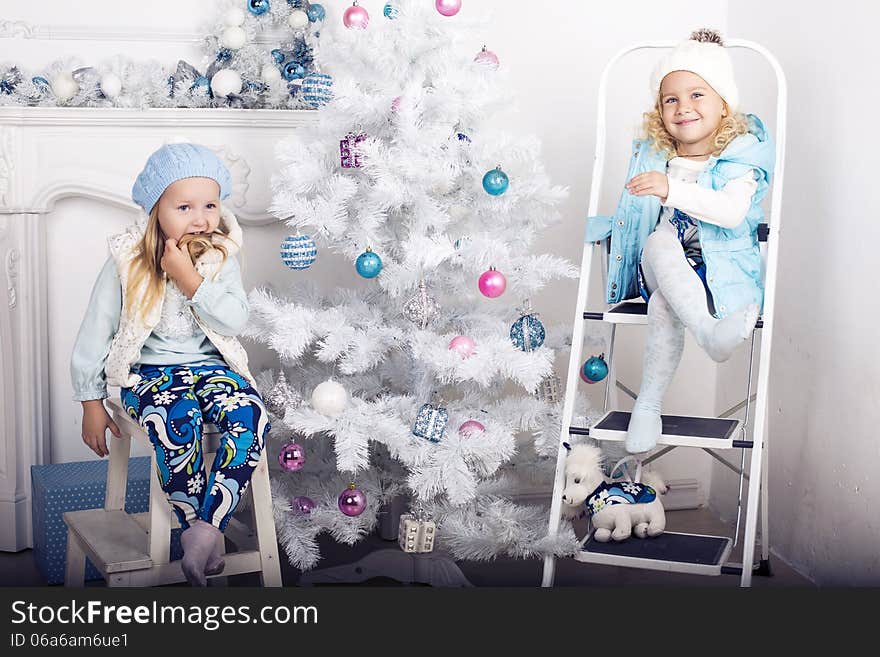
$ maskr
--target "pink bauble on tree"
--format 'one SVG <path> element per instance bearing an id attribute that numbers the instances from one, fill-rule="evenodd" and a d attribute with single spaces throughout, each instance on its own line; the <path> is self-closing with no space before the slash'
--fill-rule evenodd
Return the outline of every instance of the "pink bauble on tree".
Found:
<path id="1" fill-rule="evenodd" d="M 490 50 L 484 45 L 479 53 L 475 57 L 474 61 L 479 64 L 487 67 L 491 69 L 497 69 L 500 63 L 496 54 Z"/>
<path id="2" fill-rule="evenodd" d="M 506 288 L 506 279 L 504 275 L 492 267 L 480 276 L 478 284 L 481 293 L 488 298 L 496 298 L 503 294 Z"/>
<path id="3" fill-rule="evenodd" d="M 403 96 L 397 96 L 392 100 L 391 107 L 392 112 L 398 112 L 401 106 L 403 100 Z"/>
<path id="4" fill-rule="evenodd" d="M 354 517 L 361 515 L 367 507 L 367 499 L 365 494 L 360 489 L 356 488 L 354 483 L 350 483 L 348 487 L 339 494 L 338 499 L 338 507 L 341 512 L 347 516 Z"/>
<path id="5" fill-rule="evenodd" d="M 478 421 L 474 420 L 468 420 L 460 425 L 458 429 L 459 434 L 464 437 L 472 436 L 478 434 L 483 433 L 485 429 L 484 425 Z"/>
<path id="6" fill-rule="evenodd" d="M 369 15 L 366 9 L 359 6 L 357 2 L 354 2 L 352 6 L 346 9 L 343 15 L 343 22 L 346 27 L 352 29 L 366 29 L 369 23 Z"/>
<path id="7" fill-rule="evenodd" d="M 278 462 L 286 471 L 298 471 L 305 465 L 305 454 L 303 448 L 298 444 L 294 442 L 289 442 L 282 447 L 278 455 Z"/>
<path id="8" fill-rule="evenodd" d="M 452 339 L 449 344 L 449 349 L 457 352 L 464 358 L 468 358 L 474 354 L 476 345 L 473 339 L 467 336 L 460 335 Z"/>
<path id="9" fill-rule="evenodd" d="M 438 12 L 445 16 L 453 16 L 459 12 L 462 4 L 461 0 L 435 0 L 435 6 Z"/>

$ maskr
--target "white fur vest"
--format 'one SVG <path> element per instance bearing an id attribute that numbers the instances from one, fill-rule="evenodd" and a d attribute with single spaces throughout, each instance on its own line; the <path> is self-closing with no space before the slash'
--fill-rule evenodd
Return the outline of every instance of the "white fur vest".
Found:
<path id="1" fill-rule="evenodd" d="M 142 379 L 138 374 L 131 372 L 131 368 L 138 360 L 143 346 L 153 330 L 159 324 L 166 295 L 166 282 L 162 280 L 159 300 L 142 320 L 136 314 L 128 313 L 132 299 L 128 298 L 127 286 L 129 277 L 129 267 L 144 233 L 147 218 L 143 213 L 137 225 L 129 226 L 125 232 L 110 237 L 108 241 L 111 254 L 116 264 L 122 287 L 122 310 L 118 329 L 111 343 L 105 369 L 106 378 L 109 385 L 132 388 Z M 190 309 L 198 325 L 221 354 L 229 367 L 255 386 L 255 380 L 248 369 L 247 353 L 235 337 L 221 335 L 206 325 L 194 310 Z M 226 207 L 221 207 L 221 225 L 227 232 L 232 241 L 228 240 L 216 233 L 212 236 L 214 242 L 222 242 L 231 258 L 237 253 L 242 243 L 242 232 L 234 215 Z M 200 257 L 196 263 L 196 269 L 205 280 L 210 280 L 221 266 L 222 255 L 214 249 Z M 133 296 L 135 300 L 143 298 L 149 281 L 145 281 Z"/>

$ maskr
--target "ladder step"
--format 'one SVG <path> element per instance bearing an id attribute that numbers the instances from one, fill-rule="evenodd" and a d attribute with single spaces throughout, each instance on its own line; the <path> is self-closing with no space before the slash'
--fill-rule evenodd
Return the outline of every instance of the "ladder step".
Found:
<path id="1" fill-rule="evenodd" d="M 580 562 L 654 570 L 705 575 L 721 575 L 723 565 L 731 553 L 732 540 L 727 537 L 670 532 L 666 532 L 656 537 L 641 539 L 632 537 L 620 542 L 609 541 L 604 543 L 595 541 L 592 534 L 574 558 Z"/>
<path id="2" fill-rule="evenodd" d="M 740 425 L 740 420 L 708 417 L 661 415 L 663 425 L 662 434 L 657 444 L 661 445 L 708 448 L 712 449 L 745 448 L 751 447 L 751 441 L 735 441 L 733 437 Z M 590 428 L 570 427 L 569 434 L 588 435 L 595 440 L 624 441 L 631 413 L 620 411 L 609 411 Z"/>
<path id="3" fill-rule="evenodd" d="M 586 320 L 594 320 L 617 324 L 629 324 L 642 325 L 647 324 L 647 303 L 640 301 L 626 301 L 616 305 L 604 312 L 584 312 L 583 317 Z M 759 317 L 754 328 L 759 329 L 763 329 L 763 319 Z"/>

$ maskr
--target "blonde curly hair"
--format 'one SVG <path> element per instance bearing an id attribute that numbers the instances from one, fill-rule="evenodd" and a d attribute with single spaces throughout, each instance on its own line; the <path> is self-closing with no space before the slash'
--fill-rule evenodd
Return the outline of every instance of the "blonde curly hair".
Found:
<path id="1" fill-rule="evenodd" d="M 653 149 L 670 159 L 677 156 L 677 145 L 676 141 L 665 128 L 662 119 L 660 105 L 660 99 L 658 98 L 654 107 L 651 111 L 643 113 L 643 137 L 649 140 Z M 727 115 L 723 117 L 714 137 L 712 154 L 718 156 L 734 138 L 749 132 L 749 121 L 743 113 L 731 113 L 725 101 L 724 105 Z"/>

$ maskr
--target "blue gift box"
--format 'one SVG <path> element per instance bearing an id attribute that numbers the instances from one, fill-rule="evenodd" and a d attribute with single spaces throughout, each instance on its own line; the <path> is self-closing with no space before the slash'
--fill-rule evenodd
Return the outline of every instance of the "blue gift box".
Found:
<path id="1" fill-rule="evenodd" d="M 35 560 L 38 568 L 49 584 L 64 583 L 67 538 L 67 529 L 61 516 L 64 512 L 86 509 L 103 508 L 105 497 L 108 460 L 100 460 L 44 465 L 35 465 L 31 467 L 32 490 L 32 516 Z M 134 457 L 129 460 L 125 510 L 131 514 L 149 511 L 150 457 Z M 172 530 L 171 559 L 180 558 L 181 552 L 179 542 L 180 529 Z M 87 558 L 85 580 L 101 579 L 101 574 Z"/>
<path id="2" fill-rule="evenodd" d="M 418 413 L 412 432 L 414 435 L 425 438 L 433 442 L 438 442 L 442 439 L 448 420 L 448 413 L 446 408 L 427 403 L 422 405 Z"/>

